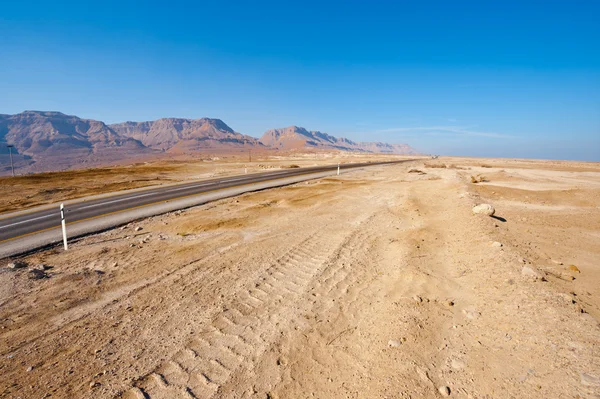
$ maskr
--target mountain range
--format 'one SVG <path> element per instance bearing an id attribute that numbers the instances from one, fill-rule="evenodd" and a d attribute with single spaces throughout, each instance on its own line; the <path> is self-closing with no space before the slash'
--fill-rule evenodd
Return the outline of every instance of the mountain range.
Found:
<path id="1" fill-rule="evenodd" d="M 304 128 L 295 126 L 291 126 L 286 128 L 267 130 L 260 139 L 260 142 L 273 148 L 284 150 L 293 150 L 311 148 L 317 149 L 364 152 L 371 153 L 404 154 L 416 154 L 415 150 L 406 144 L 391 144 L 379 142 L 355 142 L 346 138 L 339 138 L 317 131 L 309 131 Z"/>
<path id="2" fill-rule="evenodd" d="M 0 174 L 10 174 L 10 165 L 6 146 L 2 142 L 12 144 L 15 166 L 19 173 L 65 170 L 82 167 L 116 164 L 137 159 L 153 158 L 165 153 L 194 155 L 199 152 L 239 152 L 248 149 L 267 150 L 300 151 L 309 149 L 322 150 L 355 151 L 369 153 L 404 154 L 416 154 L 415 150 L 405 144 L 390 144 L 378 142 L 355 142 L 345 138 L 339 138 L 316 131 L 309 131 L 301 127 L 291 126 L 286 128 L 269 130 L 259 139 L 236 132 L 221 120 L 206 118 L 197 119 L 167 118 L 145 122 L 126 122 L 108 125 L 103 122 L 55 112 L 39 111 L 25 111 L 19 114 L 11 115 L 0 114 Z"/>

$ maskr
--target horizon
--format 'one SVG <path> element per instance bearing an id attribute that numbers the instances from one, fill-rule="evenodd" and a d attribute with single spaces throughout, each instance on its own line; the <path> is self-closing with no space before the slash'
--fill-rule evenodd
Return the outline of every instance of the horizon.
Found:
<path id="1" fill-rule="evenodd" d="M 133 3 L 106 2 L 91 6 L 68 1 L 49 4 L 37 2 L 6 5 L 0 18 L 1 50 L 6 56 L 0 67 L 0 114 L 14 114 L 33 109 L 50 110 L 110 124 L 128 121 L 149 121 L 165 118 L 199 119 L 205 117 L 221 120 L 237 132 L 257 138 L 269 129 L 296 126 L 362 142 L 405 143 L 423 153 L 457 156 L 600 161 L 600 27 L 596 22 L 600 4 L 591 1 L 574 4 L 567 2 L 507 2 L 499 6 L 464 1 L 460 5 L 434 2 L 429 5 L 397 5 L 345 3 L 306 3 L 304 7 L 267 2 L 253 3 L 188 5 L 175 2 L 167 10 L 152 2 L 141 9 Z"/>

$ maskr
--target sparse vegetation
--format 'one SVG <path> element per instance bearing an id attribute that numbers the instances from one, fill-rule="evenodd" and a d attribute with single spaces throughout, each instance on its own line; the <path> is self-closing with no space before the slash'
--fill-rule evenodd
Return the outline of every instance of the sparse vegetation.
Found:
<path id="1" fill-rule="evenodd" d="M 110 168 L 99 168 L 83 169 L 59 172 L 49 172 L 13 177 L 0 177 L 0 183 L 5 189 L 4 199 L 0 204 L 0 212 L 5 212 L 37 206 L 49 203 L 122 190 L 136 188 L 162 183 L 168 183 L 178 179 L 172 178 L 186 165 L 147 165 L 125 166 Z"/>
<path id="2" fill-rule="evenodd" d="M 426 173 L 418 169 L 411 169 L 407 172 L 410 173 L 417 173 L 423 175 L 421 174 L 426 174 Z"/>
<path id="3" fill-rule="evenodd" d="M 428 168 L 446 168 L 448 167 L 444 164 L 437 164 L 434 163 L 430 164 L 425 164 L 425 167 Z"/>
<path id="4" fill-rule="evenodd" d="M 477 175 L 475 176 L 471 175 L 471 183 L 475 184 L 483 182 L 487 182 L 488 181 L 485 176 L 481 175 Z"/>

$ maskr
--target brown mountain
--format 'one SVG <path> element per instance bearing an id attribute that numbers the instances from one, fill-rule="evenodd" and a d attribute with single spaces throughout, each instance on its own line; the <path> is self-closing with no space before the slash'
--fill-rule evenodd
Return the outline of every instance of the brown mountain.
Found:
<path id="1" fill-rule="evenodd" d="M 344 138 L 339 138 L 317 131 L 309 131 L 304 128 L 295 126 L 278 129 L 271 129 L 264 133 L 260 140 L 264 144 L 271 147 L 284 150 L 293 150 L 310 148 L 317 149 L 323 149 L 377 153 L 402 154 L 415 154 L 418 152 L 406 144 L 392 144 L 377 142 L 357 142 Z"/>
<path id="2" fill-rule="evenodd" d="M 143 122 L 125 122 L 108 126 L 125 137 L 129 137 L 140 141 L 149 148 L 172 152 L 190 152 L 211 149 L 219 149 L 253 147 L 262 147 L 258 140 L 252 137 L 235 132 L 226 124 L 218 119 L 203 118 L 199 119 L 164 118 L 155 121 Z"/>
<path id="3" fill-rule="evenodd" d="M 238 152 L 250 148 L 293 150 L 298 149 L 318 149 L 397 154 L 415 154 L 415 150 L 405 144 L 370 143 L 357 142 L 294 126 L 266 131 L 260 140 L 236 132 L 221 120 L 205 118 L 197 119 L 166 118 L 147 122 L 129 122 L 107 125 L 100 121 L 85 119 L 57 112 L 27 111 L 14 115 L 0 115 L 0 174 L 10 174 L 10 163 L 7 148 L 2 142 L 14 145 L 13 156 L 18 174 L 33 172 L 65 170 L 74 168 L 116 164 L 157 157 L 166 152 L 175 156 L 192 154 L 203 151 L 220 152 Z"/>
<path id="4" fill-rule="evenodd" d="M 15 157 L 18 161 L 23 161 L 18 166 L 26 167 L 26 171 L 61 170 L 67 169 L 80 165 L 91 165 L 112 162 L 154 152 L 137 140 L 122 136 L 100 121 L 85 119 L 57 112 L 31 111 L 27 111 L 14 115 L 0 115 L 0 140 L 14 145 Z"/>

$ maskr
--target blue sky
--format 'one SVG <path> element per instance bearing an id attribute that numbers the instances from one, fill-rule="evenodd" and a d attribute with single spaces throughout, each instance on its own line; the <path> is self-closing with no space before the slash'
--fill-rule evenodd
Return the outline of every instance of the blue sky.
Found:
<path id="1" fill-rule="evenodd" d="M 58 111 L 112 123 L 127 120 L 151 120 L 163 117 L 219 117 L 237 131 L 259 137 L 268 128 L 296 125 L 358 140 L 405 141 L 423 152 L 456 155 L 576 159 L 600 161 L 600 10 L 599 1 L 480 1 L 312 2 L 215 2 L 73 2 L 55 1 L 3 2 L 0 12 L 0 113 L 17 113 L 27 109 Z"/>

